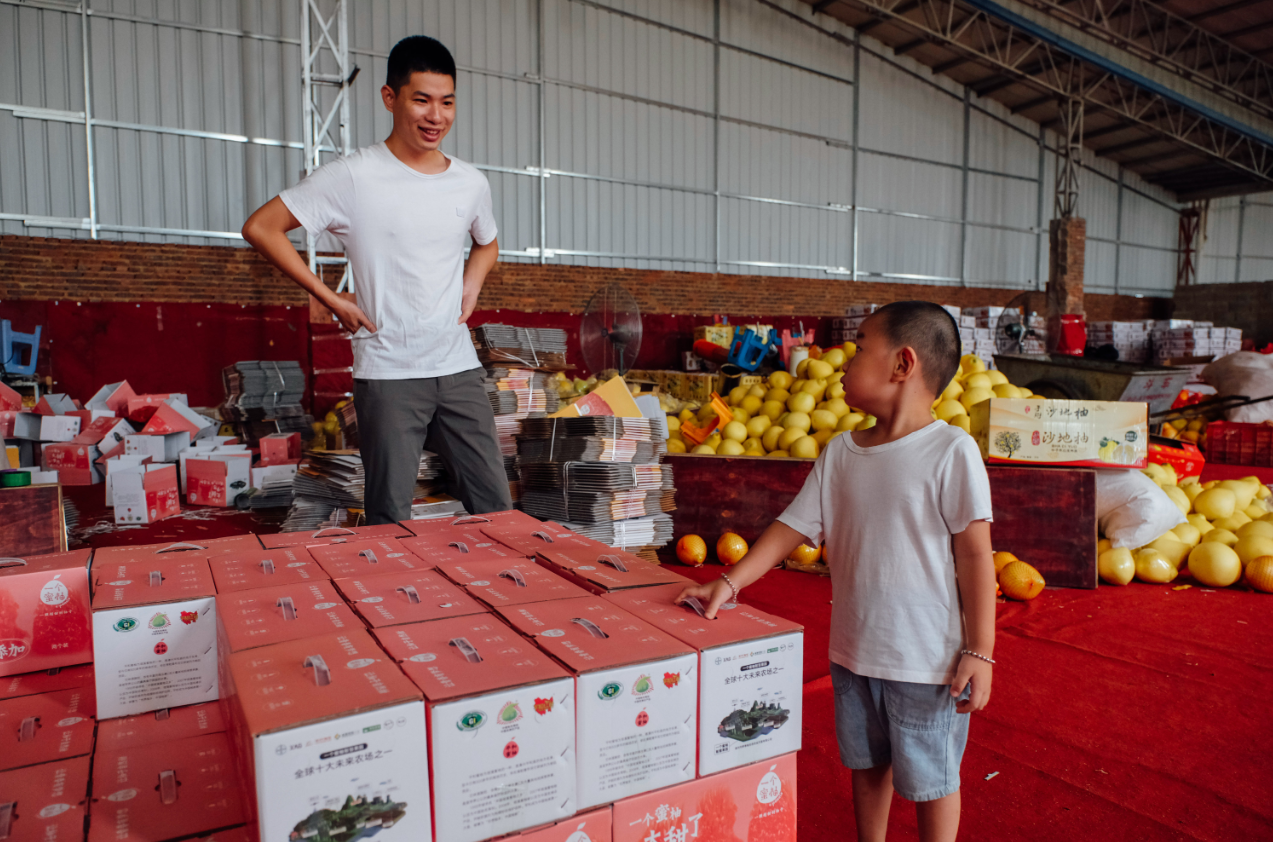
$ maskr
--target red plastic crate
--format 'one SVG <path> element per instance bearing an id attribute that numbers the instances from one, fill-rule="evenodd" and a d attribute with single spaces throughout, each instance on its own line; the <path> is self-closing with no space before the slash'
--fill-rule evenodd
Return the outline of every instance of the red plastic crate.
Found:
<path id="1" fill-rule="evenodd" d="M 1208 424 L 1206 438 L 1206 460 L 1210 463 L 1245 465 L 1261 467 L 1273 467 L 1273 426 L 1264 424 L 1216 421 Z"/>

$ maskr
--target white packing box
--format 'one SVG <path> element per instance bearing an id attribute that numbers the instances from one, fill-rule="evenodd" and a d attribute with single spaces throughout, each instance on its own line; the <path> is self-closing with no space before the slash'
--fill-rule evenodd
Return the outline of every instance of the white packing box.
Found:
<path id="1" fill-rule="evenodd" d="M 124 454 L 109 458 L 104 461 L 105 477 L 105 505 L 113 508 L 113 472 L 118 472 L 124 469 L 134 469 L 152 462 L 149 456 L 142 456 Z"/>
<path id="2" fill-rule="evenodd" d="M 125 436 L 125 454 L 150 456 L 155 462 L 177 462 L 181 452 L 190 446 L 190 434 L 185 431 L 163 435 L 137 434 Z"/>
<path id="3" fill-rule="evenodd" d="M 879 309 L 880 305 L 874 304 L 866 304 L 864 305 L 852 305 L 847 307 L 845 313 L 846 317 L 864 316 L 869 315 L 875 312 Z"/>
<path id="4" fill-rule="evenodd" d="M 67 415 L 45 415 L 40 417 L 40 423 L 39 440 L 47 442 L 68 442 L 75 438 L 80 432 L 81 418 L 77 416 Z"/>
<path id="5" fill-rule="evenodd" d="M 294 479 L 298 468 L 298 463 L 270 465 L 258 465 L 251 468 L 251 487 L 259 489 L 264 487 L 266 482 L 289 482 Z"/>
<path id="6" fill-rule="evenodd" d="M 187 479 L 187 500 L 189 504 L 227 507 L 233 507 L 238 497 L 247 491 L 249 486 L 252 455 L 249 451 L 223 453 L 218 447 L 213 453 L 190 456 L 186 461 Z"/>
<path id="7" fill-rule="evenodd" d="M 155 522 L 180 513 L 180 502 L 175 465 L 147 462 L 138 466 L 117 468 L 112 483 L 112 500 L 116 524 L 143 524 Z"/>

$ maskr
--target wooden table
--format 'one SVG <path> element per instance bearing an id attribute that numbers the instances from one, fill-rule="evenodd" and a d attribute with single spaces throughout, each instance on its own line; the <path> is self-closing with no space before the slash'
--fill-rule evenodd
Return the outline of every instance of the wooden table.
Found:
<path id="1" fill-rule="evenodd" d="M 1050 586 L 1093 588 L 1097 586 L 1096 554 L 1095 471 L 1091 469 L 1038 468 L 988 466 L 995 520 L 991 529 L 995 550 L 1007 550 L 1037 568 Z M 732 530 L 752 544 L 795 497 L 812 468 L 813 460 L 761 457 L 670 454 L 664 458 L 673 468 L 677 510 L 673 513 L 674 535 L 699 534 L 712 546 L 719 533 Z M 674 558 L 674 544 L 661 551 L 668 560 Z"/>
<path id="2" fill-rule="evenodd" d="M 0 488 L 0 556 L 21 558 L 65 551 L 67 547 L 62 507 L 61 487 L 55 483 L 12 488 Z"/>

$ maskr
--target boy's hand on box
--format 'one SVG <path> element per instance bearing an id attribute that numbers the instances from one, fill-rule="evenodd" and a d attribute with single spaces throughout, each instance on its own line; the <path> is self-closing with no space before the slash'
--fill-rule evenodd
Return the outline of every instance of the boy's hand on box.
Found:
<path id="1" fill-rule="evenodd" d="M 696 598 L 705 606 L 705 615 L 707 619 L 715 619 L 717 610 L 732 597 L 733 592 L 729 585 L 722 578 L 710 583 L 686 587 L 674 602 L 682 605 L 686 599 L 692 597 Z"/>
<path id="2" fill-rule="evenodd" d="M 988 703 L 991 693 L 993 667 L 990 663 L 969 655 L 963 655 L 957 668 L 956 676 L 950 688 L 951 696 L 958 697 L 971 680 L 971 690 L 969 698 L 958 701 L 956 707 L 957 713 L 966 714 L 982 710 Z"/>

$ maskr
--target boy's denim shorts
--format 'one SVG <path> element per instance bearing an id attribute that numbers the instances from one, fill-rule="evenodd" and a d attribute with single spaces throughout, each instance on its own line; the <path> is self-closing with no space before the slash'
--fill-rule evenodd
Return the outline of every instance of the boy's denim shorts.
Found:
<path id="1" fill-rule="evenodd" d="M 836 729 L 842 764 L 851 769 L 867 769 L 892 764 L 894 790 L 906 799 L 917 802 L 934 800 L 956 792 L 960 787 L 960 767 L 967 740 L 970 715 L 956 713 L 956 699 L 950 695 L 950 686 L 911 683 L 864 677 L 832 662 L 831 673 L 835 695 Z M 966 688 L 959 699 L 967 698 L 971 688 Z"/>

